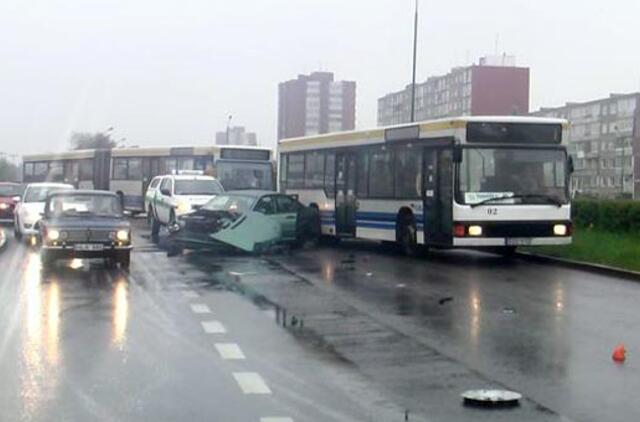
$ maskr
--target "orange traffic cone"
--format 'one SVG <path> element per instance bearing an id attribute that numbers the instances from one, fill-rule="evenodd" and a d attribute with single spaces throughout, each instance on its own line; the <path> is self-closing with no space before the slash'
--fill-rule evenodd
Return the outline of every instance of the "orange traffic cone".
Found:
<path id="1" fill-rule="evenodd" d="M 624 344 L 621 343 L 614 348 L 612 356 L 612 359 L 617 362 L 624 362 L 626 358 L 626 350 Z"/>

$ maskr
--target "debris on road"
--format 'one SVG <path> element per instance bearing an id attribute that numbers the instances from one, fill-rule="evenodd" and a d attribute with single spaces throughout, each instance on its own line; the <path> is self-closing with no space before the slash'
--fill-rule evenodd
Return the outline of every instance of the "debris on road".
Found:
<path id="1" fill-rule="evenodd" d="M 366 276 L 369 277 L 373 276 L 373 273 L 369 272 L 368 273 L 367 271 Z"/>
<path id="2" fill-rule="evenodd" d="M 441 298 L 438 302 L 439 304 L 440 305 L 444 305 L 445 303 L 453 301 L 454 298 L 450 296 L 446 297 Z"/>
<path id="3" fill-rule="evenodd" d="M 612 359 L 616 362 L 624 362 L 626 359 L 626 349 L 623 343 L 616 345 L 612 354 Z"/>
<path id="4" fill-rule="evenodd" d="M 480 390 L 468 390 L 461 394 L 464 404 L 470 406 L 502 407 L 518 406 L 522 396 L 521 394 L 513 391 L 505 390 L 479 389 Z"/>
<path id="5" fill-rule="evenodd" d="M 509 307 L 504 307 L 502 312 L 504 313 L 502 314 L 515 314 L 516 312 L 517 311 L 513 308 Z"/>

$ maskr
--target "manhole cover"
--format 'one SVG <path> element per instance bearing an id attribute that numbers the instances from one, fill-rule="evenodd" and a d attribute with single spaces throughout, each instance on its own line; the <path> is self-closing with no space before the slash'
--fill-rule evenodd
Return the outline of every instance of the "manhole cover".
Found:
<path id="1" fill-rule="evenodd" d="M 469 390 L 461 394 L 465 404 L 472 405 L 505 406 L 513 406 L 517 405 L 522 396 L 520 393 L 507 390 L 500 390 L 481 389 L 477 390 Z"/>

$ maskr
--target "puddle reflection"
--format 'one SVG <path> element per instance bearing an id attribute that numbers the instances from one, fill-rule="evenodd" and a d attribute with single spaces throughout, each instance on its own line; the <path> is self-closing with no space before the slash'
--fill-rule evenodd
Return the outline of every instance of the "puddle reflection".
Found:
<path id="1" fill-rule="evenodd" d="M 112 342 L 122 349 L 126 339 L 126 333 L 128 321 L 129 307 L 127 284 L 123 277 L 116 281 L 116 286 L 114 290 L 113 307 L 113 331 Z"/>
<path id="2" fill-rule="evenodd" d="M 126 344 L 130 310 L 129 284 L 126 275 L 101 268 L 94 269 L 86 262 L 75 260 L 63 263 L 48 271 L 43 271 L 38 251 L 31 251 L 27 254 L 20 282 L 22 286 L 21 301 L 19 308 L 20 357 L 17 363 L 21 368 L 19 388 L 25 416 L 37 418 L 45 408 L 46 401 L 59 387 L 63 365 L 71 365 L 74 361 L 65 358 L 65 347 L 62 336 L 66 320 L 67 329 L 73 329 L 73 325 L 88 318 L 106 322 L 102 333 L 93 331 L 86 344 L 88 348 L 98 347 L 103 348 L 99 343 L 111 344 L 118 352 L 122 352 Z"/>

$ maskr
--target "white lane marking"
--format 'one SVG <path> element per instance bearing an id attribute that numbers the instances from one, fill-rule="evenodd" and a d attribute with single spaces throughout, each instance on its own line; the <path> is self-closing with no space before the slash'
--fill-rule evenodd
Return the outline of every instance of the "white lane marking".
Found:
<path id="1" fill-rule="evenodd" d="M 187 291 L 183 291 L 182 293 L 185 298 L 192 299 L 199 298 L 200 296 L 197 292 L 190 290 L 185 290 Z"/>
<path id="2" fill-rule="evenodd" d="M 244 394 L 271 394 L 271 391 L 263 379 L 258 373 L 252 372 L 234 372 L 233 375 L 237 383 L 238 383 Z"/>
<path id="3" fill-rule="evenodd" d="M 293 422 L 293 419 L 288 417 L 262 417 L 261 419 L 260 417 L 260 422 Z"/>
<path id="4" fill-rule="evenodd" d="M 210 309 L 207 305 L 203 304 L 191 304 L 191 309 L 194 313 L 199 314 L 211 313 Z"/>
<path id="5" fill-rule="evenodd" d="M 227 332 L 226 328 L 224 326 L 221 322 L 217 321 L 202 321 L 201 323 L 203 328 L 206 333 L 211 334 L 222 334 Z"/>
<path id="6" fill-rule="evenodd" d="M 216 343 L 215 346 L 218 352 L 223 359 L 230 360 L 241 360 L 245 359 L 245 355 L 237 344 L 233 343 Z"/>

